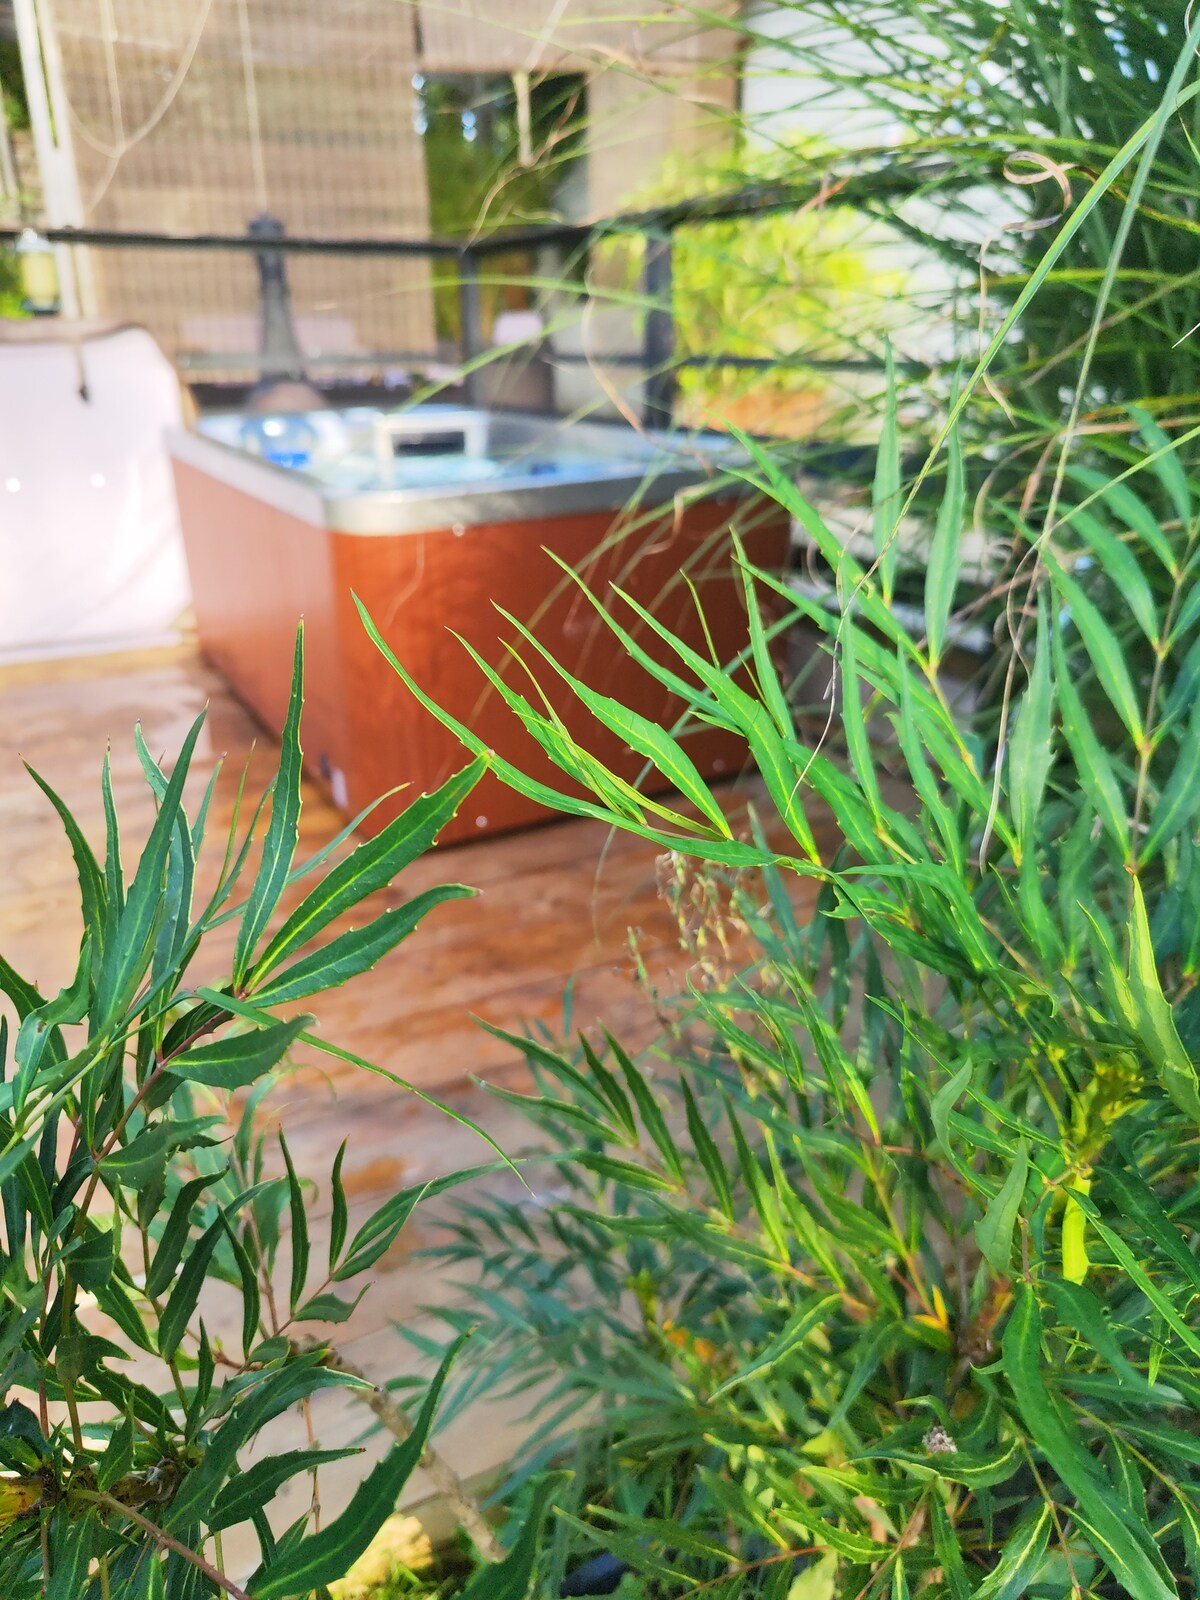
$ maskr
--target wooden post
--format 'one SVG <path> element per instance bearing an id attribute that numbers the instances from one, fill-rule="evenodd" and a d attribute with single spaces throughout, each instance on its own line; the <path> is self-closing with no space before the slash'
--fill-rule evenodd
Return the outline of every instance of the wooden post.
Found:
<path id="1" fill-rule="evenodd" d="M 677 387 L 674 362 L 675 336 L 672 300 L 672 236 L 668 233 L 659 238 L 647 237 L 643 274 L 643 289 L 648 302 L 644 335 L 644 380 L 643 419 L 648 427 L 671 428 Z"/>

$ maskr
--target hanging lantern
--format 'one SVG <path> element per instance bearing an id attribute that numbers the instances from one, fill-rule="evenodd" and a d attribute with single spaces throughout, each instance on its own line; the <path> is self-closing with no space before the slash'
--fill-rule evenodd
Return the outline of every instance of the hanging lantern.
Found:
<path id="1" fill-rule="evenodd" d="M 27 228 L 20 234 L 15 247 L 18 258 L 22 293 L 22 309 L 32 315 L 51 315 L 61 312 L 61 300 L 57 262 L 53 246 L 33 229 Z"/>

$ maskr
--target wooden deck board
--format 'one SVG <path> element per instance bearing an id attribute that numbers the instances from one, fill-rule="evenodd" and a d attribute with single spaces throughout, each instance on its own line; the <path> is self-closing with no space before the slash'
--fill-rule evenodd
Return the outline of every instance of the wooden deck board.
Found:
<path id="1" fill-rule="evenodd" d="M 528 1125 L 469 1081 L 480 1076 L 520 1082 L 521 1058 L 472 1022 L 472 1014 L 516 1032 L 535 1020 L 558 1027 L 568 982 L 577 1026 L 604 1021 L 628 1044 L 646 1043 L 656 1030 L 652 1005 L 634 981 L 626 933 L 635 926 L 653 968 L 668 988 L 683 975 L 673 921 L 656 893 L 654 848 L 590 823 L 569 822 L 430 853 L 378 899 L 382 905 L 444 880 L 478 886 L 479 896 L 437 908 L 406 944 L 344 990 L 310 1002 L 325 1037 L 450 1100 L 456 1110 L 478 1119 L 506 1146 L 528 1140 Z M 221 753 L 228 757 L 216 793 L 200 889 L 213 881 L 242 763 L 250 762 L 249 792 L 260 792 L 274 768 L 274 752 L 220 679 L 186 650 L 0 670 L 0 952 L 47 993 L 72 976 L 80 938 L 78 900 L 70 854 L 54 812 L 19 764 L 28 759 L 64 797 L 97 847 L 104 838 L 98 772 L 108 742 L 129 867 L 152 822 L 153 810 L 131 735 L 139 719 L 150 750 L 170 758 L 203 705 L 210 709 L 189 785 L 193 806 Z M 265 1112 L 286 1128 L 299 1170 L 323 1186 L 340 1140 L 350 1140 L 346 1172 L 353 1221 L 397 1185 L 416 1182 L 487 1156 L 477 1136 L 381 1078 L 329 1062 L 307 1062 L 281 1085 Z M 384 1380 L 413 1363 L 392 1325 L 454 1296 L 452 1284 L 430 1281 L 428 1266 L 412 1261 L 412 1248 L 429 1239 L 430 1216 L 379 1265 L 372 1289 L 339 1340 Z M 457 1422 L 447 1444 L 458 1469 L 469 1475 L 497 1465 L 512 1442 L 510 1406 L 487 1422 Z M 322 794 L 306 782 L 301 856 L 332 838 L 342 822 Z M 213 980 L 228 970 L 233 924 L 215 936 L 198 975 Z M 321 1485 L 327 1511 L 343 1500 L 351 1476 L 343 1471 Z M 322 1192 L 313 1204 L 314 1258 L 323 1250 L 327 1198 Z"/>

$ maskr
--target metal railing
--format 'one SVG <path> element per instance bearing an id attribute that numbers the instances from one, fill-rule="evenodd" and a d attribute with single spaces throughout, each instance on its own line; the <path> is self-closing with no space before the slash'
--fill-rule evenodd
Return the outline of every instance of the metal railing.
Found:
<path id="1" fill-rule="evenodd" d="M 691 368 L 880 370 L 882 363 L 869 358 L 832 360 L 804 355 L 751 357 L 721 354 L 678 358 L 673 298 L 673 240 L 678 229 L 705 223 L 763 216 L 797 209 L 825 199 L 870 213 L 895 197 L 918 193 L 935 175 L 945 184 L 945 172 L 927 161 L 906 164 L 901 153 L 823 175 L 800 184 L 768 184 L 581 223 L 549 223 L 502 230 L 469 240 L 430 237 L 421 239 L 292 235 L 257 218 L 246 234 L 175 234 L 150 231 L 60 227 L 39 230 L 48 243 L 72 247 L 247 252 L 258 257 L 262 287 L 263 346 L 258 355 L 200 355 L 187 364 L 197 372 L 221 363 L 264 375 L 280 369 L 279 283 L 286 300 L 286 279 L 269 265 L 277 255 L 409 258 L 456 263 L 461 331 L 460 364 L 463 388 L 469 401 L 479 398 L 481 372 L 488 359 L 483 327 L 482 264 L 496 255 L 554 247 L 583 253 L 605 240 L 638 235 L 645 240 L 642 287 L 646 308 L 641 349 L 598 356 L 604 364 L 641 367 L 643 374 L 643 419 L 649 426 L 669 426 L 674 413 L 680 371 Z M 438 352 L 364 352 L 345 355 L 302 356 L 305 367 L 446 364 Z M 589 362 L 587 355 L 550 348 L 555 362 Z M 15 244 L 19 229 L 2 228 L 0 243 Z M 267 323 L 274 315 L 274 350 L 267 343 Z M 277 285 L 273 313 L 266 288 L 270 281 Z"/>

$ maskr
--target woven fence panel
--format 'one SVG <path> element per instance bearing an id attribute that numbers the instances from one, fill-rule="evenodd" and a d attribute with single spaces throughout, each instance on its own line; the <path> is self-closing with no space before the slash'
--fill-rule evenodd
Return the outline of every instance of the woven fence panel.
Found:
<path id="1" fill-rule="evenodd" d="M 412 78 L 418 67 L 414 10 L 394 0 L 154 0 L 50 0 L 51 44 L 60 58 L 86 223 L 112 229 L 242 232 L 255 214 L 269 210 L 295 235 L 422 237 L 428 233 L 427 190 Z M 99 313 L 146 323 L 170 353 L 253 351 L 257 341 L 255 272 L 252 259 L 232 252 L 91 251 Z M 289 269 L 302 346 L 312 352 L 423 351 L 433 348 L 430 276 L 424 263 L 384 258 L 296 257 Z"/>

